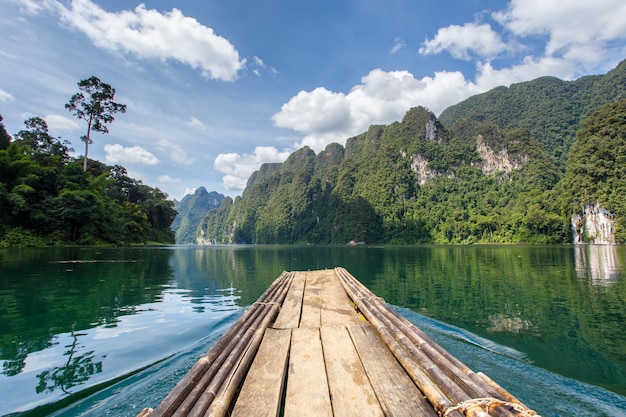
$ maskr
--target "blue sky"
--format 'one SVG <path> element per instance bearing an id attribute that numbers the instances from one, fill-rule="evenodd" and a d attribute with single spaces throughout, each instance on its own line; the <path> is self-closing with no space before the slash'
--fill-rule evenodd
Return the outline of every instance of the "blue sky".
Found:
<path id="1" fill-rule="evenodd" d="M 127 105 L 127 113 L 117 115 L 107 134 L 94 134 L 89 156 L 109 164 L 125 165 L 131 176 L 178 199 L 200 186 L 232 196 L 241 194 L 248 176 L 264 162 L 279 162 L 305 144 L 318 152 L 331 142 L 345 144 L 345 140 L 366 130 L 370 124 L 387 124 L 400 119 L 409 108 L 422 104 L 438 115 L 448 106 L 491 88 L 550 75 L 565 79 L 608 72 L 626 57 L 626 3 L 622 0 L 517 0 L 507 1 L 471 0 L 430 1 L 412 0 L 321 0 L 308 2 L 288 0 L 159 0 L 142 3 L 125 0 L 2 0 L 0 6 L 0 110 L 9 134 L 18 133 L 27 117 L 37 116 L 46 119 L 52 135 L 71 141 L 77 156 L 85 151 L 80 139 L 87 127 L 64 108 L 81 80 L 94 75 L 116 88 L 116 101 Z"/>

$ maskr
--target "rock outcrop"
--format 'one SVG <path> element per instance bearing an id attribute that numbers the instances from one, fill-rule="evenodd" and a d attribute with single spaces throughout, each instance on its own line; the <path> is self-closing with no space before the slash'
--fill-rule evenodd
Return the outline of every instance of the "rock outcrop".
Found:
<path id="1" fill-rule="evenodd" d="M 583 243 L 602 244 L 615 244 L 615 222 L 613 214 L 596 203 L 585 206 L 582 214 L 578 213 L 573 214 L 571 218 L 571 222 L 574 238 L 573 243 L 579 244 Z"/>
<path id="2" fill-rule="evenodd" d="M 523 155 L 517 158 L 513 158 L 509 153 L 506 147 L 501 150 L 496 152 L 486 144 L 481 134 L 477 136 L 476 143 L 476 149 L 482 161 L 473 165 L 479 166 L 485 175 L 486 175 L 498 172 L 510 173 L 514 170 L 520 170 L 527 161 L 529 156 Z"/>

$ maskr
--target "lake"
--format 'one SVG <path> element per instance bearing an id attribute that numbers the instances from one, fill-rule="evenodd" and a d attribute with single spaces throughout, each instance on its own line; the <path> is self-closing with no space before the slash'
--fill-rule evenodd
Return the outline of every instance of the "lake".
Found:
<path id="1" fill-rule="evenodd" d="M 342 246 L 255 246 L 94 248 L 0 249 L 0 416 L 135 416 L 145 406 L 155 407 L 202 354 L 285 269 L 289 271 L 343 267 L 468 366 L 489 376 L 543 416 L 626 416 L 626 246 L 479 246 L 346 247 Z"/>

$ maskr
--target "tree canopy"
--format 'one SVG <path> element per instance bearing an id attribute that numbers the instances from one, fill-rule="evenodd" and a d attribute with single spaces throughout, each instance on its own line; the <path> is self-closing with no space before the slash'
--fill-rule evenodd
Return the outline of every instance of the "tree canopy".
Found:
<path id="1" fill-rule="evenodd" d="M 49 134 L 47 124 L 42 118 L 34 117 L 25 121 L 25 128 L 10 138 L 0 117 L 0 246 L 36 246 L 78 244 L 83 245 L 144 243 L 150 241 L 173 243 L 175 238 L 169 227 L 176 213 L 171 202 L 164 193 L 129 177 L 124 166 L 108 166 L 98 161 L 90 160 L 89 170 L 84 172 L 80 162 L 70 156 L 69 144 Z"/>
<path id="2" fill-rule="evenodd" d="M 127 105 L 113 102 L 116 90 L 106 83 L 101 82 L 99 78 L 93 76 L 80 81 L 78 85 L 81 91 L 73 95 L 70 100 L 65 106 L 77 119 L 84 120 L 87 124 L 87 134 L 80 139 L 85 143 L 85 153 L 83 161 L 83 170 L 87 171 L 88 150 L 89 144 L 93 143 L 91 136 L 92 131 L 103 133 L 108 133 L 108 129 L 106 125 L 114 121 L 114 115 L 119 112 L 125 113 Z"/>

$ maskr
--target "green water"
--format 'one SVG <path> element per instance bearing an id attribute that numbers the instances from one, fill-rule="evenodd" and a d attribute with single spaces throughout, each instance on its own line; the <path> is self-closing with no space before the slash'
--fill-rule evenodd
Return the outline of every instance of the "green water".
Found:
<path id="1" fill-rule="evenodd" d="M 41 416 L 134 416 L 145 406 L 156 406 L 202 353 L 219 337 L 283 270 L 307 270 L 342 266 L 476 371 L 483 371 L 544 416 L 626 416 L 626 247 L 519 246 L 319 247 L 299 246 L 176 247 L 126 248 L 0 249 L 0 416 L 11 414 Z"/>

